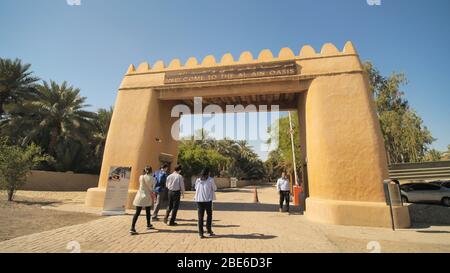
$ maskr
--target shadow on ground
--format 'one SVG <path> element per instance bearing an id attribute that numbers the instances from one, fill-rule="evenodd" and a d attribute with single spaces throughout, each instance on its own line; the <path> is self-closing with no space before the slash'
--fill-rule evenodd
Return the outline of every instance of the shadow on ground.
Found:
<path id="1" fill-rule="evenodd" d="M 216 228 L 237 228 L 241 226 L 239 225 L 226 225 L 214 224 L 212 225 Z M 196 226 L 194 227 L 198 226 L 198 224 L 190 223 L 180 223 L 180 221 L 177 221 L 178 223 L 177 227 L 178 226 L 182 226 L 180 227 L 187 226 Z"/>
<path id="2" fill-rule="evenodd" d="M 444 231 L 437 230 L 433 231 L 417 231 L 418 233 L 433 234 L 450 234 L 450 232 L 448 231 Z"/>
<path id="3" fill-rule="evenodd" d="M 275 204 L 255 203 L 231 202 L 213 202 L 213 211 L 223 211 L 252 212 L 279 212 L 279 205 Z M 182 201 L 180 205 L 180 210 L 197 210 L 197 203 L 190 201 Z M 303 215 L 303 212 L 301 208 L 297 206 L 291 205 L 289 215 Z"/>
<path id="4" fill-rule="evenodd" d="M 221 192 L 225 193 L 232 192 L 239 192 L 244 193 L 253 192 L 255 187 L 259 190 L 260 189 L 269 188 L 273 188 L 274 186 L 274 184 L 270 184 L 266 183 L 264 184 L 260 184 L 256 186 L 249 186 L 242 188 L 228 188 L 218 189 L 217 192 Z"/>
<path id="5" fill-rule="evenodd" d="M 20 201 L 12 201 L 15 203 L 20 205 L 35 206 L 33 205 L 42 206 L 53 206 L 60 205 L 63 203 L 60 201 L 37 201 L 24 200 Z"/>
<path id="6" fill-rule="evenodd" d="M 278 212 L 279 206 L 275 204 L 253 203 L 231 202 L 213 202 L 213 211 L 252 211 L 259 212 L 257 211 L 264 212 Z M 197 210 L 197 203 L 190 201 L 182 201 L 180 205 L 180 210 Z M 300 208 L 293 206 L 290 207 L 291 214 L 301 214 Z"/>
<path id="7" fill-rule="evenodd" d="M 273 239 L 277 237 L 278 236 L 270 235 L 266 235 L 257 233 L 254 233 L 250 234 L 233 234 L 217 235 L 213 237 L 208 237 L 211 238 L 221 238 L 240 239 L 253 239 L 262 240 Z"/>
<path id="8" fill-rule="evenodd" d="M 427 204 L 410 204 L 408 207 L 412 225 L 411 224 L 411 228 L 420 229 L 424 229 L 428 228 L 432 226 L 450 226 L 450 208 L 439 205 Z M 422 233 L 450 233 L 450 232 L 446 231 L 416 231 Z"/>
<path id="9" fill-rule="evenodd" d="M 273 239 L 277 237 L 277 236 L 272 235 L 268 235 L 257 233 L 253 233 L 249 234 L 216 234 L 215 236 L 211 237 L 206 237 L 212 239 L 218 238 L 217 239 L 221 238 L 238 239 L 253 239 L 262 240 Z M 143 232 L 134 235 L 132 236 L 149 235 L 153 233 L 162 233 L 183 234 L 198 234 L 198 231 L 194 230 L 176 229 L 177 230 L 161 229 L 155 229 L 155 230 Z"/>
<path id="10" fill-rule="evenodd" d="M 196 219 L 185 219 L 177 218 L 177 221 L 184 222 L 192 222 L 197 223 L 198 220 Z M 221 220 L 213 219 L 213 222 L 218 222 Z"/>

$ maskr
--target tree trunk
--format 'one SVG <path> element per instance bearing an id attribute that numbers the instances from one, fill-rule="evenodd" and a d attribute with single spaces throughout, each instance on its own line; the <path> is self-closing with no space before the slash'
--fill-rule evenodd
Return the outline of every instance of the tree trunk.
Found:
<path id="1" fill-rule="evenodd" d="M 1 119 L 4 114 L 3 102 L 2 101 L 4 100 L 0 100 L 0 117 Z"/>
<path id="2" fill-rule="evenodd" d="M 8 201 L 11 202 L 13 201 L 13 198 L 15 190 L 13 188 L 9 188 L 8 191 Z"/>
<path id="3" fill-rule="evenodd" d="M 51 155 L 54 155 L 54 150 L 57 142 L 58 130 L 57 128 L 52 128 L 50 132 L 50 137 L 49 150 Z"/>

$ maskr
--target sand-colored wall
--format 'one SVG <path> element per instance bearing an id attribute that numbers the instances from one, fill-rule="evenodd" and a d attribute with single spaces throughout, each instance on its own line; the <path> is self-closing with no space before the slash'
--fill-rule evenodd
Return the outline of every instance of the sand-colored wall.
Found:
<path id="1" fill-rule="evenodd" d="M 325 76 L 316 78 L 311 85 L 306 100 L 306 133 L 308 161 L 309 191 L 311 197 L 333 200 L 377 202 L 385 202 L 385 197 L 383 190 L 383 180 L 388 178 L 388 171 L 386 157 L 379 122 L 377 118 L 373 101 L 370 95 L 366 80 L 363 73 L 354 73 L 331 76 Z"/>
<path id="2" fill-rule="evenodd" d="M 26 184 L 20 190 L 37 191 L 87 191 L 89 188 L 96 187 L 98 182 L 99 176 L 97 175 L 84 174 L 66 173 L 58 172 L 36 171 L 32 171 L 27 177 Z"/>
<path id="3" fill-rule="evenodd" d="M 157 98 L 156 93 L 152 90 L 146 90 L 120 91 L 117 98 L 113 115 L 106 143 L 99 184 L 100 189 L 105 187 L 110 166 L 132 166 L 132 171 L 130 180 L 130 189 L 138 189 L 138 179 L 143 170 L 146 165 L 151 165 L 155 171 L 160 166 L 159 159 L 160 153 L 165 153 L 175 155 L 172 166 L 176 165 L 176 158 L 178 146 L 171 136 L 171 126 L 177 120 L 170 118 L 172 105 L 169 103 L 161 104 Z M 161 142 L 155 141 L 160 138 Z"/>
<path id="4" fill-rule="evenodd" d="M 176 140 L 172 136 L 172 125 L 180 118 L 171 118 L 171 110 L 174 102 L 169 102 L 161 103 L 156 92 L 150 89 L 139 89 L 135 90 L 119 91 L 117 97 L 110 127 L 107 138 L 100 176 L 97 188 L 89 189 L 86 199 L 87 206 L 102 206 L 110 167 L 115 166 L 132 167 L 129 190 L 130 189 L 128 204 L 131 204 L 131 200 L 134 196 L 133 192 L 137 190 L 139 186 L 139 177 L 142 173 L 144 168 L 148 165 L 152 166 L 154 170 L 158 169 L 160 164 L 160 157 L 161 153 L 174 155 L 172 166 L 172 170 L 177 163 L 178 145 Z M 179 130 L 175 132 L 176 137 L 179 132 Z"/>

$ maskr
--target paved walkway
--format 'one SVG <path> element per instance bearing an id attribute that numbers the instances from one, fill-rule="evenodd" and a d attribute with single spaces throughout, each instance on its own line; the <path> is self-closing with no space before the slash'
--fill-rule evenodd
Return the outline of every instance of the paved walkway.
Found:
<path id="1" fill-rule="evenodd" d="M 251 188 L 234 191 L 218 192 L 215 206 L 213 227 L 217 237 L 199 240 L 197 231 L 195 203 L 192 202 L 193 193 L 187 193 L 182 203 L 178 219 L 179 227 L 170 227 L 160 222 L 154 222 L 156 229 L 149 232 L 145 231 L 145 219 L 142 215 L 137 224 L 139 235 L 133 236 L 128 235 L 132 215 L 106 217 L 80 225 L 70 226 L 17 238 L 0 243 L 0 252 L 69 252 L 78 246 L 81 252 L 183 252 L 194 253 L 217 252 L 359 252 L 379 251 L 384 252 L 450 252 L 450 227 L 446 226 L 404 230 L 394 232 L 388 229 L 338 226 L 311 223 L 299 214 L 282 214 L 277 212 L 277 196 L 273 187 L 265 187 L 259 190 L 260 204 L 252 204 L 253 194 Z M 60 204 L 46 209 L 99 213 L 99 209 L 85 208 L 83 204 L 84 193 L 49 193 L 19 192 L 19 195 L 43 195 L 47 198 L 55 198 L 64 201 Z"/>

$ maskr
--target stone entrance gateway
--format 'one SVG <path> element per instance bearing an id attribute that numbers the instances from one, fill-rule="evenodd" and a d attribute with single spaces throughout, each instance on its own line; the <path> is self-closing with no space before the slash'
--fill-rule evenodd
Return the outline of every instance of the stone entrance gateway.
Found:
<path id="1" fill-rule="evenodd" d="M 333 44 L 325 44 L 319 54 L 311 46 L 304 46 L 297 56 L 290 48 L 283 48 L 276 57 L 268 50 L 263 50 L 256 59 L 250 52 L 243 52 L 236 61 L 231 54 L 225 54 L 218 63 L 213 56 L 208 56 L 200 63 L 194 58 L 190 58 L 183 66 L 177 58 L 166 67 L 160 60 L 151 67 L 148 63 L 141 63 L 138 68 L 130 66 L 120 86 L 108 135 L 98 187 L 87 190 L 86 206 L 103 206 L 109 166 L 132 166 L 132 171 L 128 202 L 130 207 L 138 185 L 138 177 L 145 166 L 149 164 L 158 168 L 161 154 L 173 155 L 172 167 L 177 163 L 178 143 L 171 135 L 172 125 L 179 119 L 171 117 L 172 106 L 182 103 L 192 107 L 194 97 L 203 97 L 203 103 L 223 105 L 232 104 L 271 104 L 280 105 L 281 110 L 297 110 L 299 115 L 303 161 L 307 162 L 309 197 L 306 201 L 306 216 L 314 221 L 344 225 L 390 227 L 390 213 L 385 201 L 382 181 L 388 178 L 387 161 L 380 128 L 374 104 L 359 57 L 352 44 L 348 42 L 341 53 Z M 398 227 L 409 227 L 410 221 L 407 207 L 394 210 Z"/>

